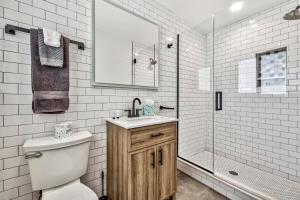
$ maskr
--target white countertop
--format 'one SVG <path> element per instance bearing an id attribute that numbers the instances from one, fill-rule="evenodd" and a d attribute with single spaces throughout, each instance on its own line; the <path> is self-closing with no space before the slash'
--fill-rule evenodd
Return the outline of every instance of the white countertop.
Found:
<path id="1" fill-rule="evenodd" d="M 124 128 L 126 129 L 130 129 L 135 128 L 147 126 L 160 124 L 172 122 L 176 122 L 179 121 L 175 118 L 166 117 L 162 116 L 140 116 L 142 117 L 132 118 L 123 117 L 119 119 L 115 119 L 109 118 L 105 120 L 107 121 L 114 124 Z"/>

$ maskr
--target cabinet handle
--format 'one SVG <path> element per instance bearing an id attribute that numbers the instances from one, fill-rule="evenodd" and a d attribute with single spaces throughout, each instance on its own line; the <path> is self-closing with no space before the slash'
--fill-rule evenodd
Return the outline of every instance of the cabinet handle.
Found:
<path id="1" fill-rule="evenodd" d="M 163 165 L 163 149 L 161 149 L 159 150 L 160 156 L 160 162 L 159 160 L 160 165 Z"/>
<path id="2" fill-rule="evenodd" d="M 164 133 L 158 133 L 156 134 L 152 134 L 151 137 L 154 138 L 159 137 L 164 135 Z"/>
<path id="3" fill-rule="evenodd" d="M 155 167 L 155 152 L 153 152 L 151 153 L 152 159 L 152 163 L 151 164 L 154 169 Z"/>

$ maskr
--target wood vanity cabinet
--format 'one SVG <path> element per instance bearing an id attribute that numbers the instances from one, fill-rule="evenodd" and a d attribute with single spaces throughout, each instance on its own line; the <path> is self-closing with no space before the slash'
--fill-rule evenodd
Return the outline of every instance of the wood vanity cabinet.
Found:
<path id="1" fill-rule="evenodd" d="M 109 122 L 107 124 L 107 131 L 108 135 L 107 144 L 107 193 L 109 200 L 164 200 L 175 199 L 176 191 L 176 161 L 177 157 L 176 128 L 176 122 L 167 123 L 163 124 L 131 129 L 126 129 Z"/>

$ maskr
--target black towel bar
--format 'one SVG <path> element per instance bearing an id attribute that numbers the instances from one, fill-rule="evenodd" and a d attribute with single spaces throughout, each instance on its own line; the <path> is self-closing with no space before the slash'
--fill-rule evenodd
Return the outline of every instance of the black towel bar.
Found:
<path id="1" fill-rule="evenodd" d="M 26 33 L 30 33 L 30 29 L 28 29 L 12 25 L 8 24 L 6 24 L 5 27 L 5 33 L 13 35 L 17 34 L 16 33 L 16 31 L 18 31 Z M 84 43 L 72 40 L 70 40 L 70 43 L 78 45 L 78 49 L 83 50 L 85 49 L 85 47 Z"/>

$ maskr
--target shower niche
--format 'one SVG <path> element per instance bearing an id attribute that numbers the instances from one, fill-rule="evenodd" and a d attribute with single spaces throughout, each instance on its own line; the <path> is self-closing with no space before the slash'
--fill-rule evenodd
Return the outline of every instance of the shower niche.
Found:
<path id="1" fill-rule="evenodd" d="M 261 53 L 256 54 L 256 61 L 257 71 L 256 69 L 257 77 L 257 88 L 260 88 L 260 92 L 263 94 L 276 94 L 285 93 L 286 91 L 286 78 L 287 56 L 287 48 L 285 47 L 268 51 Z"/>

